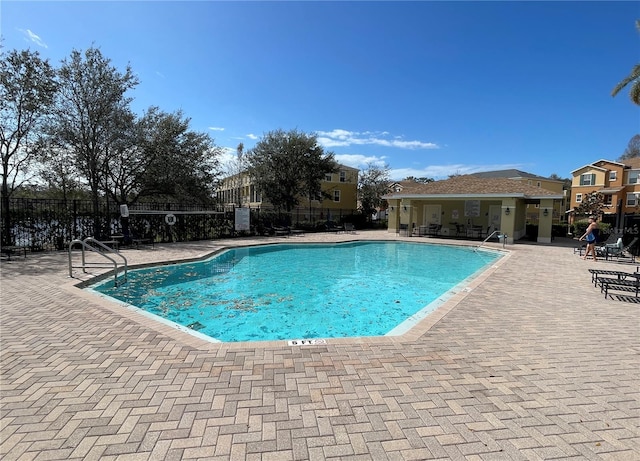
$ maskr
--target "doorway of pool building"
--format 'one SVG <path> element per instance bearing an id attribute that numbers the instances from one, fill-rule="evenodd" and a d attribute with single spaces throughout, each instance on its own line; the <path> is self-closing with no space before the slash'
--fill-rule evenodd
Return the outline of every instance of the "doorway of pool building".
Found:
<path id="1" fill-rule="evenodd" d="M 428 226 L 431 224 L 435 224 L 439 225 L 442 224 L 441 219 L 441 205 L 437 204 L 429 204 L 424 206 L 424 225 Z"/>
<path id="2" fill-rule="evenodd" d="M 489 208 L 489 224 L 492 231 L 501 229 L 501 205 L 491 205 Z"/>

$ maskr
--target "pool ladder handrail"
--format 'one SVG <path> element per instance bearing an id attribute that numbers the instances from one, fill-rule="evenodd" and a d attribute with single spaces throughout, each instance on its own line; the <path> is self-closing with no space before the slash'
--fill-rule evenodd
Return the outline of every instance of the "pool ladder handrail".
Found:
<path id="1" fill-rule="evenodd" d="M 503 248 L 505 248 L 507 238 L 507 234 L 501 234 L 501 230 L 494 230 L 491 234 L 484 239 L 474 250 L 475 251 L 476 251 L 485 243 L 496 234 L 498 234 L 498 239 L 500 240 L 501 239 L 503 244 Z"/>
<path id="2" fill-rule="evenodd" d="M 128 267 L 127 260 L 123 255 L 92 237 L 88 237 L 83 240 L 75 239 L 70 242 L 68 250 L 69 272 L 69 277 L 73 279 L 73 268 L 81 268 L 85 274 L 87 267 L 102 268 L 109 268 L 113 267 L 114 279 L 114 283 L 117 288 L 118 284 L 118 262 L 108 254 L 116 255 L 123 259 L 124 277 L 124 282 L 127 282 L 127 275 Z M 101 255 L 112 263 L 86 262 L 85 250 L 91 251 Z M 77 244 L 81 245 L 82 254 L 81 252 L 82 264 L 79 266 L 74 266 L 72 262 L 72 249 Z"/>

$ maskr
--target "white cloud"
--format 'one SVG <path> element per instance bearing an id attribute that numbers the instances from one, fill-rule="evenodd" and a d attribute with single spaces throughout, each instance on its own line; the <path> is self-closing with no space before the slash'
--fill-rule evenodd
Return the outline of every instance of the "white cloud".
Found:
<path id="1" fill-rule="evenodd" d="M 246 135 L 249 139 L 256 140 L 258 139 L 258 136 L 254 134 L 251 133 Z"/>
<path id="2" fill-rule="evenodd" d="M 220 161 L 221 169 L 224 176 L 232 174 L 233 165 L 237 158 L 237 149 L 229 147 L 223 147 L 220 155 L 218 159 Z"/>
<path id="3" fill-rule="evenodd" d="M 364 169 L 368 164 L 372 164 L 383 167 L 386 164 L 385 157 L 368 156 L 359 154 L 335 154 L 335 159 L 338 163 L 355 168 Z"/>
<path id="4" fill-rule="evenodd" d="M 223 131 L 226 129 L 222 127 L 209 127 L 209 130 L 216 131 Z"/>
<path id="5" fill-rule="evenodd" d="M 29 30 L 17 29 L 26 37 L 27 41 L 34 43 L 41 47 L 48 48 L 47 44 L 36 34 Z"/>
<path id="6" fill-rule="evenodd" d="M 438 149 L 439 147 L 436 143 L 413 140 L 404 140 L 402 136 L 392 136 L 388 131 L 376 132 L 367 131 L 363 132 L 356 132 L 340 129 L 335 129 L 331 131 L 316 131 L 318 143 L 327 148 L 336 147 L 344 147 L 356 145 L 375 145 L 394 148 L 414 150 L 419 149 Z"/>

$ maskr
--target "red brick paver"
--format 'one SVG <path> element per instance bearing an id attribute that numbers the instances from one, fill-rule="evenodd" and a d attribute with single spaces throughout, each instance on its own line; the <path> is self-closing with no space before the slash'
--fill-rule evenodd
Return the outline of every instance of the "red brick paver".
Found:
<path id="1" fill-rule="evenodd" d="M 568 246 L 515 244 L 508 246 L 511 255 L 407 334 L 397 337 L 328 340 L 326 345 L 288 347 L 286 342 L 219 344 L 207 342 L 71 286 L 64 253 L 33 254 L 1 263 L 0 457 L 4 460 L 43 459 L 191 460 L 414 460 L 437 459 L 499 460 L 640 460 L 640 305 L 605 299 L 590 283 L 589 267 L 620 268 L 633 271 L 636 267 L 581 260 Z M 132 264 L 197 257 L 234 242 L 215 241 L 122 251 Z M 333 239 L 399 238 L 382 232 L 360 232 L 355 235 L 311 235 L 288 240 L 299 242 Z"/>

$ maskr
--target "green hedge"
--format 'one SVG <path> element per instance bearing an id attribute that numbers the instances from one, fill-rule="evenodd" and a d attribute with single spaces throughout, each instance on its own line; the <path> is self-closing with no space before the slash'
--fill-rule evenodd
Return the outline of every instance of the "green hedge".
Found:
<path id="1" fill-rule="evenodd" d="M 580 220 L 574 223 L 574 236 L 579 238 L 585 233 L 587 228 L 589 224 L 588 219 Z M 607 239 L 612 230 L 609 223 L 598 222 L 598 228 L 600 229 L 598 241 L 603 241 Z"/>

